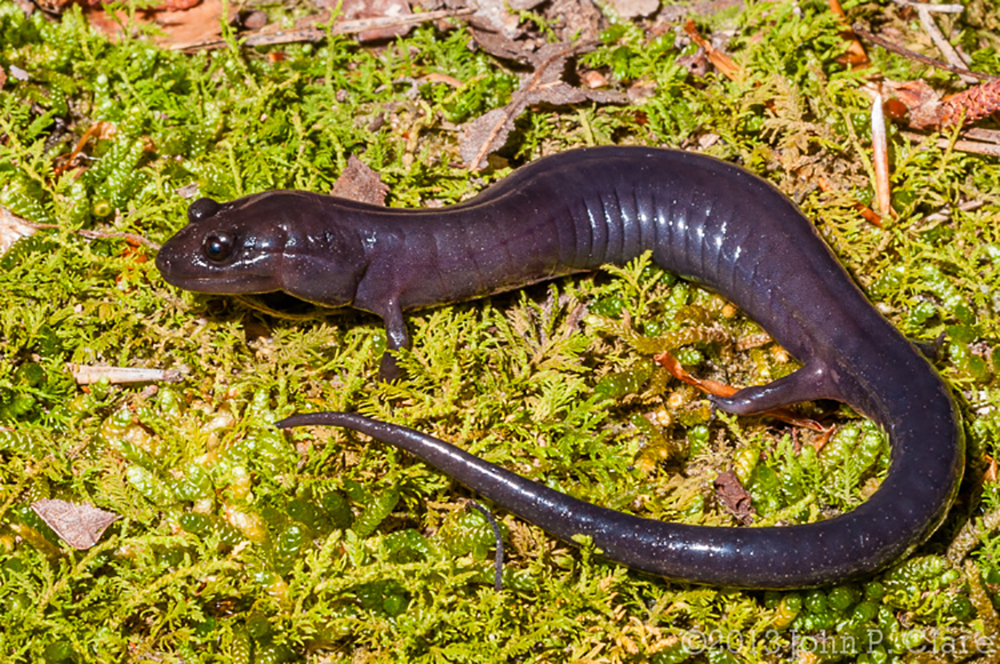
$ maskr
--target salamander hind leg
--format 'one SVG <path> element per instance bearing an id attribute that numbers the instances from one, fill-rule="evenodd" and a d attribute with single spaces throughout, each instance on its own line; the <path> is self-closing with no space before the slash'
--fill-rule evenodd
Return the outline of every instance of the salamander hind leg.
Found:
<path id="1" fill-rule="evenodd" d="M 379 372 L 379 380 L 383 382 L 391 382 L 402 377 L 402 372 L 393 353 L 398 350 L 411 347 L 403 312 L 394 298 L 393 299 L 388 302 L 382 314 L 386 332 L 386 349 L 381 360 Z"/>
<path id="2" fill-rule="evenodd" d="M 764 385 L 747 387 L 729 397 L 709 396 L 714 405 L 725 412 L 742 416 L 757 414 L 802 402 L 818 399 L 840 399 L 839 390 L 830 372 L 820 362 L 812 362 L 793 373 Z"/>

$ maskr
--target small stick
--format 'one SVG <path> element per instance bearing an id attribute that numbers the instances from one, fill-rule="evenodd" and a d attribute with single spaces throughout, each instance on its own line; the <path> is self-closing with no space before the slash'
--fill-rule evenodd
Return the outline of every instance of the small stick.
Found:
<path id="1" fill-rule="evenodd" d="M 881 216 L 869 207 L 854 199 L 853 206 L 865 220 L 880 228 L 883 226 Z M 823 177 L 819 176 L 816 181 L 819 189 L 824 192 L 829 192 L 834 190 L 831 184 Z M 743 351 L 742 344 L 738 343 L 737 348 Z"/>
<path id="2" fill-rule="evenodd" d="M 933 42 L 945 57 L 948 62 L 959 69 L 967 67 L 967 63 L 945 37 L 938 27 L 931 12 L 925 7 L 918 7 L 917 10 L 922 24 Z M 967 84 L 974 84 L 976 79 L 967 75 L 959 74 L 963 82 Z"/>
<path id="3" fill-rule="evenodd" d="M 852 27 L 852 31 L 860 37 L 881 47 L 927 65 L 946 70 L 959 75 L 968 76 L 981 80 L 991 81 L 998 77 L 990 75 L 971 71 L 923 55 L 897 45 L 866 30 L 860 24 L 856 23 Z"/>
<path id="4" fill-rule="evenodd" d="M 740 66 L 734 62 L 730 56 L 714 47 L 708 40 L 701 36 L 693 20 L 689 19 L 685 25 L 685 30 L 689 37 L 700 47 L 704 50 L 706 55 L 714 66 L 724 75 L 731 80 L 737 80 L 742 77 L 743 72 Z"/>
<path id="5" fill-rule="evenodd" d="M 963 136 L 988 143 L 995 143 L 1000 144 L 1000 132 L 995 129 L 981 129 L 978 127 L 970 127 L 961 133 Z"/>
<path id="6" fill-rule="evenodd" d="M 963 135 L 969 138 L 986 142 L 1000 144 L 1000 131 L 972 127 L 964 130 Z"/>
<path id="7" fill-rule="evenodd" d="M 944 149 L 951 148 L 959 151 L 986 155 L 991 156 L 1000 157 L 1000 145 L 976 141 L 960 140 L 955 140 L 953 143 L 946 138 L 940 138 L 936 139 L 936 146 Z M 927 136 L 919 133 L 907 131 L 902 131 L 901 134 L 908 139 L 918 143 L 926 140 Z"/>
<path id="8" fill-rule="evenodd" d="M 160 245 L 139 235 L 125 232 L 79 229 L 68 231 L 88 239 L 121 239 L 133 245 L 142 245 L 150 248 L 154 250 L 159 250 Z M 36 229 L 62 229 L 58 224 L 48 224 L 29 222 L 24 222 Z"/>
<path id="9" fill-rule="evenodd" d="M 472 14 L 475 10 L 466 8 L 457 10 L 441 10 L 395 17 L 378 17 L 336 22 L 329 31 L 311 26 L 294 30 L 269 33 L 256 33 L 248 36 L 240 45 L 247 46 L 254 46 L 301 42 L 319 42 L 330 34 L 351 34 L 373 29 L 407 25 Z M 170 49 L 185 51 L 212 50 L 226 47 L 227 43 L 223 38 L 199 41 L 173 44 Z"/>
<path id="10" fill-rule="evenodd" d="M 960 4 L 933 4 L 918 2 L 913 2 L 909 0 L 892 0 L 898 5 L 911 8 L 918 10 L 925 9 L 930 12 L 945 13 L 962 13 L 966 7 Z"/>

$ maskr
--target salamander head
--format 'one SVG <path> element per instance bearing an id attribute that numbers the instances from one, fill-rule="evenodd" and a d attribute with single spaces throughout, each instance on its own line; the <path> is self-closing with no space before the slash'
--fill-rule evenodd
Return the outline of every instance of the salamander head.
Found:
<path id="1" fill-rule="evenodd" d="M 182 289 L 209 294 L 255 294 L 283 291 L 299 298 L 329 306 L 349 305 L 353 299 L 355 286 L 363 273 L 366 261 L 361 243 L 351 231 L 335 224 L 336 207 L 328 197 L 298 191 L 270 191 L 225 203 L 206 198 L 197 199 L 188 209 L 188 224 L 162 246 L 156 258 L 156 265 L 167 282 Z"/>

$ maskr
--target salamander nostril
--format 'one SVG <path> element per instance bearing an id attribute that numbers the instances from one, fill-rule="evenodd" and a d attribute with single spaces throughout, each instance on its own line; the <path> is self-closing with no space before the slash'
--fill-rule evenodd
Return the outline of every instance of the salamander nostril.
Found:
<path id="1" fill-rule="evenodd" d="M 198 199 L 188 207 L 188 219 L 189 223 L 196 223 L 204 220 L 216 214 L 221 206 L 218 202 L 210 198 L 204 197 Z"/>

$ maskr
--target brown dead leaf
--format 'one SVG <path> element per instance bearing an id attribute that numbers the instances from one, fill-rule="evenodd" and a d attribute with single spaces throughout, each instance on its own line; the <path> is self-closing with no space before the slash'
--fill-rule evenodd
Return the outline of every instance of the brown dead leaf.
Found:
<path id="1" fill-rule="evenodd" d="M 223 6 L 221 0 L 203 0 L 199 5 L 186 9 L 171 9 L 166 11 L 158 12 L 154 15 L 154 20 L 165 35 L 157 39 L 157 43 L 165 46 L 215 38 L 221 34 L 219 19 L 223 16 Z"/>
<path id="2" fill-rule="evenodd" d="M 15 243 L 22 238 L 30 236 L 36 232 L 36 228 L 25 220 L 15 215 L 9 210 L 0 205 L 0 257 L 6 254 Z"/>
<path id="3" fill-rule="evenodd" d="M 331 192 L 332 195 L 351 200 L 384 207 L 389 187 L 383 183 L 377 172 L 352 154 L 349 158 L 347 166 L 333 185 Z"/>
<path id="4" fill-rule="evenodd" d="M 51 15 L 60 15 L 73 4 L 73 0 L 36 0 L 33 2 L 20 2 L 22 10 L 27 13 L 35 10 L 36 6 L 44 12 Z M 78 4 L 85 8 L 92 4 L 96 4 L 96 2 L 90 2 L 86 0 Z"/>
<path id="5" fill-rule="evenodd" d="M 455 89 L 461 88 L 464 84 L 461 80 L 451 76 L 437 72 L 432 72 L 419 79 L 420 83 L 429 82 L 445 84 Z"/>
<path id="6" fill-rule="evenodd" d="M 502 59 L 515 61 L 527 64 L 532 62 L 532 53 L 523 43 L 519 43 L 494 30 L 490 30 L 476 15 L 469 18 L 469 29 L 479 47 L 491 55 Z"/>
<path id="7" fill-rule="evenodd" d="M 86 550 L 96 545 L 104 531 L 115 521 L 121 518 L 119 515 L 97 508 L 88 503 L 78 504 L 56 499 L 44 499 L 30 505 L 37 515 L 61 538 L 71 546 L 79 550 Z"/>
<path id="8" fill-rule="evenodd" d="M 752 505 L 752 498 L 733 471 L 726 471 L 719 474 L 713 483 L 717 497 L 723 506 L 736 518 L 743 523 L 748 525 L 753 523 L 756 512 Z"/>
<path id="9" fill-rule="evenodd" d="M 984 459 L 986 462 L 986 469 L 983 474 L 983 483 L 996 483 L 998 475 L 997 468 L 997 460 L 987 455 Z"/>
<path id="10" fill-rule="evenodd" d="M 908 110 L 910 126 L 919 129 L 939 126 L 941 118 L 940 95 L 925 81 L 920 79 L 899 83 L 886 82 L 895 90 L 896 97 Z"/>
<path id="11" fill-rule="evenodd" d="M 102 7 L 111 3 L 115 0 L 43 0 L 46 7 L 46 11 L 53 13 L 60 13 L 68 8 L 72 5 L 79 5 L 85 8 L 91 8 Z M 181 10 L 188 9 L 198 4 L 203 0 L 161 0 L 142 10 L 144 12 L 153 12 L 165 10 Z"/>
<path id="12" fill-rule="evenodd" d="M 590 0 L 552 0 L 546 15 L 555 19 L 553 26 L 558 38 L 563 41 L 577 41 L 586 42 L 599 40 L 602 31 L 607 28 L 609 22 L 598 8 L 598 4 Z"/>
<path id="13" fill-rule="evenodd" d="M 482 30 L 499 34 L 512 40 L 527 36 L 538 36 L 531 21 L 524 21 L 515 12 L 533 9 L 546 19 L 548 28 L 562 41 L 592 41 L 598 39 L 602 30 L 607 26 L 607 22 L 593 0 L 477 0 L 473 5 L 475 12 L 469 23 Z M 465 6 L 462 0 L 446 0 L 449 7 Z"/>
<path id="14" fill-rule="evenodd" d="M 240 25 L 243 29 L 250 30 L 259 30 L 265 27 L 268 23 L 268 17 L 266 12 L 258 10 L 247 12 L 241 12 L 239 18 Z"/>
<path id="15" fill-rule="evenodd" d="M 503 146 L 513 126 L 515 117 L 508 106 L 490 111 L 471 122 L 465 124 L 460 128 L 459 152 L 467 167 L 471 169 L 477 169 L 486 167 L 485 156 Z M 518 111 L 524 110 L 522 106 Z"/>
<path id="16" fill-rule="evenodd" d="M 571 56 L 593 49 L 596 45 L 590 42 L 582 44 L 556 43 L 546 44 L 535 53 L 527 52 L 514 42 L 499 35 L 493 35 L 499 39 L 490 39 L 490 47 L 512 54 L 508 59 L 522 60 L 534 68 L 533 72 L 521 75 L 520 85 L 509 104 L 502 108 L 493 110 L 462 127 L 459 148 L 459 152 L 468 167 L 474 169 L 485 167 L 487 155 L 501 148 L 512 130 L 516 119 L 528 107 L 535 104 L 549 104 L 560 106 L 592 101 L 600 103 L 625 103 L 626 97 L 618 92 L 580 88 L 569 85 L 563 79 L 566 63 Z"/>
<path id="17" fill-rule="evenodd" d="M 839 35 L 849 42 L 848 47 L 845 53 L 837 58 L 839 63 L 855 68 L 865 66 L 869 63 L 866 52 L 863 46 L 852 30 L 848 22 L 846 14 L 841 5 L 839 0 L 829 0 L 830 11 L 844 28 Z"/>
<path id="18" fill-rule="evenodd" d="M 220 35 L 219 20 L 223 13 L 221 0 L 164 0 L 157 5 L 144 11 L 137 17 L 144 22 L 155 23 L 163 34 L 156 39 L 158 44 L 169 46 L 175 43 L 212 38 Z M 120 37 L 123 24 L 127 24 L 127 12 L 123 10 L 108 11 L 105 0 L 68 0 L 67 5 L 75 1 L 84 6 L 84 13 L 89 24 L 115 40 Z M 230 16 L 234 17 L 238 11 L 232 6 Z"/>

